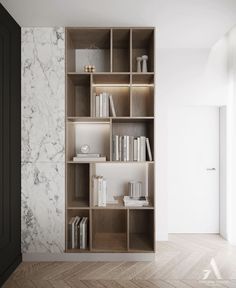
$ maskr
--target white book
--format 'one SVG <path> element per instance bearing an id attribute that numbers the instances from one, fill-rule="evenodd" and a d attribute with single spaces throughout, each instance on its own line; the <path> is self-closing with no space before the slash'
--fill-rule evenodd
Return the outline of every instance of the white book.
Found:
<path id="1" fill-rule="evenodd" d="M 130 147 L 130 137 L 128 136 L 126 136 L 126 161 L 130 161 L 130 149 L 129 151 Z"/>
<path id="2" fill-rule="evenodd" d="M 134 138 L 133 136 L 129 136 L 129 161 L 134 161 Z"/>
<path id="3" fill-rule="evenodd" d="M 77 226 L 75 225 L 77 220 L 78 220 L 78 216 L 76 216 L 73 221 L 72 226 L 72 249 L 76 248 L 75 234 L 76 232 Z"/>
<path id="4" fill-rule="evenodd" d="M 119 136 L 119 161 L 123 161 L 123 154 L 122 151 L 123 153 L 122 148 L 123 143 L 122 145 L 123 140 L 123 136 Z"/>
<path id="5" fill-rule="evenodd" d="M 144 136 L 140 136 L 140 161 L 146 161 L 146 137 Z"/>
<path id="6" fill-rule="evenodd" d="M 109 117 L 109 95 L 110 94 L 106 93 L 106 117 Z"/>
<path id="7" fill-rule="evenodd" d="M 95 176 L 93 176 L 93 184 L 92 182 L 93 186 L 93 204 L 94 206 L 98 206 L 98 178 Z"/>
<path id="8" fill-rule="evenodd" d="M 78 153 L 77 156 L 77 158 L 82 158 L 91 157 L 89 158 L 96 157 L 96 158 L 100 157 L 100 154 L 96 153 Z"/>
<path id="9" fill-rule="evenodd" d="M 103 117 L 103 99 L 102 92 L 99 96 L 99 117 Z"/>
<path id="10" fill-rule="evenodd" d="M 85 158 L 79 157 L 73 157 L 73 161 L 76 162 L 104 162 L 106 161 L 106 157 L 83 157 Z"/>
<path id="11" fill-rule="evenodd" d="M 99 176 L 98 177 L 98 204 L 99 208 L 101 206 L 103 206 L 103 177 Z"/>
<path id="12" fill-rule="evenodd" d="M 133 141 L 133 160 L 136 161 L 138 160 L 138 141 L 139 140 L 135 139 Z"/>
<path id="13" fill-rule="evenodd" d="M 106 94 L 104 91 L 102 94 L 102 117 L 106 117 Z"/>
<path id="14" fill-rule="evenodd" d="M 109 99 L 110 107 L 111 115 L 112 117 L 116 117 L 116 112 L 115 111 L 113 99 L 112 95 L 109 95 Z"/>
<path id="15" fill-rule="evenodd" d="M 100 97 L 101 96 L 97 95 L 95 97 L 95 117 L 100 117 L 100 108 L 99 110 L 100 106 Z"/>
<path id="16" fill-rule="evenodd" d="M 140 137 L 137 137 L 137 161 L 141 161 L 141 141 Z"/>
<path id="17" fill-rule="evenodd" d="M 103 178 L 102 185 L 102 197 L 101 206 L 104 207 L 106 206 L 107 198 L 107 181 L 104 179 Z"/>
<path id="18" fill-rule="evenodd" d="M 147 149 L 149 160 L 150 161 L 152 161 L 152 154 L 150 146 L 149 138 L 146 138 L 146 143 Z"/>
<path id="19" fill-rule="evenodd" d="M 121 160 L 126 161 L 127 161 L 127 136 L 123 136 L 123 143 L 122 147 L 123 153 L 123 159 Z"/>
<path id="20" fill-rule="evenodd" d="M 80 249 L 87 249 L 87 233 L 88 233 L 87 231 L 88 227 L 87 229 L 88 225 L 88 218 L 86 217 L 82 218 L 84 219 L 83 224 L 83 237 L 82 248 Z"/>
<path id="21" fill-rule="evenodd" d="M 113 161 L 119 161 L 119 137 L 118 135 L 114 135 L 113 138 Z"/>

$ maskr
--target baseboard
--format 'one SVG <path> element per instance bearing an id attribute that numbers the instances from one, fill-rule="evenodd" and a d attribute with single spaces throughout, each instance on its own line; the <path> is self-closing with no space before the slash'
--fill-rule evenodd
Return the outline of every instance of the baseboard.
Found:
<path id="1" fill-rule="evenodd" d="M 58 261 L 82 261 L 86 262 L 91 261 L 153 261 L 155 258 L 155 253 L 63 253 L 59 254 L 55 253 L 26 253 L 28 254 L 23 254 L 23 262 L 40 262 L 47 261 L 45 262 Z"/>
<path id="2" fill-rule="evenodd" d="M 0 275 L 0 286 L 1 288 L 3 284 L 9 277 L 14 271 L 17 267 L 22 261 L 22 255 L 20 254 L 14 261 L 4 272 L 4 273 Z"/>

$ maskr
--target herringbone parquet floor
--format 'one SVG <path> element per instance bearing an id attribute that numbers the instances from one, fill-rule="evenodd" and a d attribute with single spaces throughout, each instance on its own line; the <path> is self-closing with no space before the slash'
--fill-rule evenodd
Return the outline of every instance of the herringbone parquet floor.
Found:
<path id="1" fill-rule="evenodd" d="M 151 262 L 54 262 L 22 263 L 3 287 L 26 288 L 30 287 L 39 288 L 71 288 L 75 287 L 82 288 L 157 288 L 171 288 L 176 287 L 180 288 L 221 287 L 236 287 L 236 247 L 230 245 L 217 235 L 184 234 L 172 235 L 169 242 L 158 242 L 158 251 L 155 261 Z"/>

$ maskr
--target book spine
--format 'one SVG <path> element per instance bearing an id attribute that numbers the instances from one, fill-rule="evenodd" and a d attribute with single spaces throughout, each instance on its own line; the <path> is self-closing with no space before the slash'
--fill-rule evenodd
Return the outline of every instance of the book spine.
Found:
<path id="1" fill-rule="evenodd" d="M 84 218 L 82 218 L 82 220 L 80 222 L 80 229 L 79 227 L 80 231 L 80 247 L 79 245 L 80 249 L 83 249 L 83 226 Z"/>
<path id="2" fill-rule="evenodd" d="M 109 117 L 109 95 L 110 94 L 106 93 L 106 117 Z"/>
<path id="3" fill-rule="evenodd" d="M 96 206 L 98 205 L 98 180 L 96 176 L 94 176 L 93 179 L 93 205 Z"/>
<path id="4" fill-rule="evenodd" d="M 146 161 L 146 137 L 142 136 L 140 138 L 140 156 L 141 154 L 140 158 L 140 161 Z"/>
<path id="5" fill-rule="evenodd" d="M 141 161 L 141 142 L 140 137 L 137 137 L 137 161 Z"/>
<path id="6" fill-rule="evenodd" d="M 99 117 L 102 117 L 103 115 L 103 101 L 102 92 L 99 96 Z"/>
<path id="7" fill-rule="evenodd" d="M 112 146 L 113 150 L 113 161 L 119 161 L 119 137 L 118 135 L 114 135 L 113 138 L 113 148 Z"/>
<path id="8" fill-rule="evenodd" d="M 71 232 L 72 240 L 72 247 L 70 248 L 74 249 L 75 247 L 74 237 L 75 233 L 74 230 L 75 226 L 74 225 L 74 221 L 72 224 L 72 234 Z"/>
<path id="9" fill-rule="evenodd" d="M 123 161 L 123 154 L 122 151 L 123 153 L 122 149 L 123 143 L 122 145 L 123 139 L 123 138 L 121 135 L 119 138 L 119 161 Z"/>
<path id="10" fill-rule="evenodd" d="M 149 138 L 146 138 L 146 143 L 147 149 L 149 160 L 150 161 L 152 161 L 152 154 L 150 146 Z"/>
<path id="11" fill-rule="evenodd" d="M 135 137 L 131 136 L 129 138 L 129 161 L 134 161 L 134 138 Z"/>
<path id="12" fill-rule="evenodd" d="M 102 193 L 103 189 L 103 177 L 99 176 L 98 179 L 98 206 L 102 206 L 102 201 L 103 191 Z"/>
<path id="13" fill-rule="evenodd" d="M 136 161 L 138 160 L 138 148 L 137 139 L 135 138 L 133 142 L 133 160 Z"/>
<path id="14" fill-rule="evenodd" d="M 106 104 L 107 100 L 107 95 L 104 91 L 102 94 L 102 110 L 103 108 L 102 113 L 102 117 L 107 117 L 107 112 L 106 110 L 107 106 L 107 102 Z"/>
<path id="15" fill-rule="evenodd" d="M 130 147 L 130 136 L 126 136 L 126 161 L 130 161 L 130 149 L 129 151 Z"/>
<path id="16" fill-rule="evenodd" d="M 103 179 L 102 184 L 102 201 L 101 205 L 102 204 L 101 206 L 105 207 L 106 206 L 107 196 L 107 181 Z"/>
<path id="17" fill-rule="evenodd" d="M 100 104 L 99 105 L 100 101 L 100 96 L 98 95 L 96 95 L 95 100 L 95 116 L 98 117 L 100 116 L 99 108 Z"/>
<path id="18" fill-rule="evenodd" d="M 123 161 L 125 161 L 126 163 L 127 159 L 127 136 L 125 136 L 127 135 L 123 136 L 123 146 L 122 144 L 123 152 Z"/>
<path id="19" fill-rule="evenodd" d="M 116 117 L 116 112 L 115 111 L 113 99 L 112 95 L 109 95 L 109 99 L 110 105 L 111 115 L 112 117 Z"/>

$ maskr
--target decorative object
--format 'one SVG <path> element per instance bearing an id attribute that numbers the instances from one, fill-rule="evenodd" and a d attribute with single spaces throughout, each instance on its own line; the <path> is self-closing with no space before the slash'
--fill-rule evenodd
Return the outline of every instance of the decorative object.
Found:
<path id="1" fill-rule="evenodd" d="M 137 59 L 137 72 L 140 72 L 138 73 L 142 72 L 141 69 L 141 65 L 142 57 L 137 57 L 136 61 Z"/>
<path id="2" fill-rule="evenodd" d="M 81 146 L 80 149 L 81 153 L 85 154 L 83 153 L 89 153 L 90 149 L 90 146 L 87 144 L 85 144 Z"/>
<path id="3" fill-rule="evenodd" d="M 93 73 L 97 70 L 96 69 L 94 65 L 85 65 L 84 68 L 84 72 Z"/>
<path id="4" fill-rule="evenodd" d="M 144 55 L 140 58 L 142 58 L 142 72 L 145 73 L 146 73 L 148 69 L 147 68 L 147 64 L 148 56 L 146 55 Z"/>

